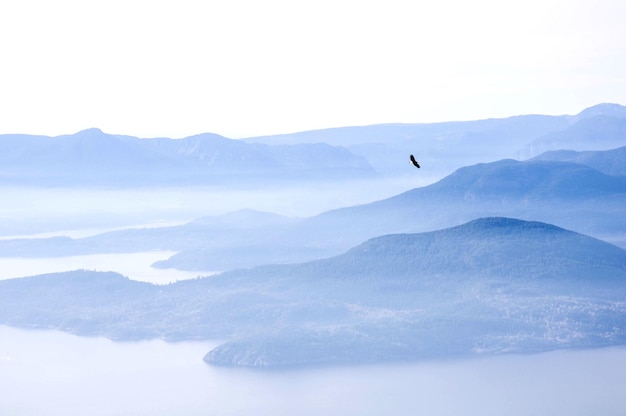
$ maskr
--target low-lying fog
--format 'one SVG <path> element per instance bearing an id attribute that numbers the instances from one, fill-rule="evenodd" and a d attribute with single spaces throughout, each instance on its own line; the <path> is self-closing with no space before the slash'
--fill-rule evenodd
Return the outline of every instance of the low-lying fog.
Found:
<path id="1" fill-rule="evenodd" d="M 207 342 L 166 343 L 161 341 L 117 343 L 101 338 L 84 338 L 53 331 L 26 331 L 0 326 L 0 415 L 110 415 L 114 414 L 155 415 L 418 415 L 480 416 L 583 415 L 623 416 L 626 412 L 626 348 L 613 348 L 589 351 L 564 351 L 522 356 L 518 355 L 421 363 L 276 371 L 271 372 L 210 367 L 201 358 L 214 345 Z"/>
<path id="2" fill-rule="evenodd" d="M 403 178 L 393 180 L 340 182 L 335 185 L 312 183 L 307 186 L 291 187 L 268 186 L 268 188 L 231 189 L 204 187 L 118 189 L 102 188 L 54 188 L 2 187 L 3 202 L 0 206 L 0 239 L 17 238 L 41 238 L 55 236 L 79 238 L 121 228 L 169 226 L 186 222 L 208 215 L 217 215 L 241 209 L 254 209 L 295 217 L 306 217 L 331 209 L 382 199 L 429 182 L 418 178 Z M 163 284 L 213 274 L 213 270 L 189 272 L 167 269 L 155 269 L 149 265 L 168 258 L 176 252 L 157 251 L 126 254 L 104 254 L 51 258 L 0 258 L 0 279 L 4 279 L 80 269 L 118 272 L 134 280 Z"/>
<path id="3" fill-rule="evenodd" d="M 155 284 L 167 284 L 182 280 L 211 275 L 213 271 L 200 272 L 196 271 L 191 272 L 172 269 L 158 269 L 150 266 L 157 261 L 164 260 L 177 253 L 172 251 L 154 251 L 148 252 L 113 254 L 101 254 L 46 258 L 0 258 L 0 280 L 5 279 L 76 270 L 111 271 L 117 272 L 134 280 L 147 282 Z"/>
<path id="4" fill-rule="evenodd" d="M 107 188 L 46 188 L 4 187 L 0 188 L 2 199 L 0 206 L 0 237 L 37 235 L 41 236 L 62 235 L 81 237 L 98 233 L 106 230 L 132 226 L 152 226 L 171 225 L 188 221 L 207 215 L 216 215 L 243 209 L 253 209 L 294 217 L 308 217 L 330 209 L 370 202 L 392 196 L 407 190 L 433 182 L 435 178 L 406 177 L 392 180 L 376 180 L 329 183 L 310 183 L 306 185 L 283 187 L 269 185 L 265 188 L 258 186 L 243 188 L 201 187 L 117 189 Z"/>

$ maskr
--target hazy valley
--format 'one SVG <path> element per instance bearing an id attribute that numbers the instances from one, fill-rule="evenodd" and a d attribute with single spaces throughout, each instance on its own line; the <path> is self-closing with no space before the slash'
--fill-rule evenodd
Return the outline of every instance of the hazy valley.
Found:
<path id="1" fill-rule="evenodd" d="M 112 272 L 80 270 L 0 281 L 0 323 L 19 327 L 51 329 L 115 339 L 226 340 L 205 356 L 207 362 L 223 365 L 263 367 L 382 362 L 489 353 L 546 351 L 555 349 L 623 345 L 626 280 L 625 224 L 626 109 L 605 103 L 572 116 L 531 116 L 426 125 L 384 125 L 325 130 L 235 141 L 209 134 L 182 139 L 140 139 L 106 134 L 96 129 L 54 138 L 13 135 L 0 136 L 2 189 L 18 198 L 4 208 L 4 235 L 0 242 L 0 257 L 34 259 L 121 253 L 176 252 L 171 258 L 154 263 L 154 267 L 222 274 L 165 285 L 151 284 Z M 63 196 L 63 204 L 18 207 L 20 192 Z M 416 154 L 422 165 L 420 171 L 408 164 L 408 154 Z M 58 208 L 58 212 L 45 213 L 47 206 Z"/>

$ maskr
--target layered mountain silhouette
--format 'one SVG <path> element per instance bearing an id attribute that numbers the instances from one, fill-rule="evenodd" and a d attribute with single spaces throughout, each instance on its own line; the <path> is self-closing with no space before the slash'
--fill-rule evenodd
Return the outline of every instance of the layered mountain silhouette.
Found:
<path id="1" fill-rule="evenodd" d="M 458 224 L 486 215 L 507 216 L 531 220 L 540 220 L 583 232 L 599 234 L 626 229 L 626 224 L 620 218 L 626 198 L 626 178 L 606 175 L 586 166 L 562 162 L 556 162 L 503 160 L 496 162 L 476 165 L 460 169 L 435 184 L 411 190 L 399 195 L 369 204 L 333 210 L 303 221 L 300 235 L 316 235 L 317 240 L 333 238 L 330 234 L 323 231 L 333 229 L 333 234 L 352 244 L 374 236 L 388 233 L 425 231 Z"/>
<path id="2" fill-rule="evenodd" d="M 531 352 L 565 348 L 596 347 L 625 343 L 626 252 L 610 244 L 548 224 L 504 218 L 483 218 L 455 227 L 426 233 L 387 235 L 367 241 L 338 256 L 300 264 L 262 266 L 164 286 L 131 281 L 118 274 L 80 271 L 0 281 L 0 324 L 34 328 L 52 328 L 83 335 L 98 335 L 116 339 L 227 339 L 225 343 L 207 354 L 205 361 L 218 365 L 264 367 L 410 360 L 482 353 Z"/>
<path id="3" fill-rule="evenodd" d="M 321 143 L 286 146 L 271 146 L 260 144 L 250 144 L 213 134 L 203 134 L 178 140 L 163 138 L 143 139 L 127 136 L 107 134 L 97 129 L 88 129 L 75 134 L 54 137 L 19 135 L 0 135 L 0 178 L 5 184 L 20 185 L 43 185 L 68 186 L 98 184 L 119 186 L 225 184 L 270 181 L 316 180 L 373 177 L 375 173 L 366 160 L 349 152 L 344 148 Z"/>
<path id="4" fill-rule="evenodd" d="M 626 227 L 623 209 L 626 204 L 626 177 L 604 174 L 588 166 L 569 162 L 535 160 L 529 161 L 502 160 L 463 168 L 432 185 L 414 189 L 396 196 L 376 202 L 329 211 L 310 218 L 287 218 L 269 214 L 234 214 L 207 218 L 180 226 L 116 231 L 80 239 L 61 237 L 40 239 L 0 240 L 0 256 L 54 256 L 82 254 L 171 250 L 180 252 L 167 261 L 159 262 L 157 266 L 193 270 L 225 270 L 268 263 L 286 263 L 310 260 L 339 253 L 367 239 L 386 234 L 429 231 L 456 225 L 485 216 L 503 216 L 543 221 L 580 232 L 609 239 L 623 234 Z M 619 149 L 603 154 L 617 165 L 626 163 L 623 152 Z"/>
<path id="5" fill-rule="evenodd" d="M 622 128 L 626 117 L 626 107 L 616 104 L 605 103 L 587 108 L 576 115 L 551 116 L 543 115 L 525 115 L 506 118 L 421 124 L 383 124 L 379 125 L 335 128 L 245 139 L 249 142 L 271 144 L 317 143 L 322 142 L 345 147 L 354 153 L 363 156 L 382 175 L 405 175 L 404 165 L 396 163 L 410 153 L 419 152 L 421 161 L 428 160 L 429 172 L 436 172 L 440 178 L 463 166 L 506 158 L 527 159 L 549 150 L 604 150 L 626 145 Z"/>
<path id="6" fill-rule="evenodd" d="M 390 198 L 372 203 L 329 211 L 300 221 L 284 229 L 276 229 L 259 245 L 267 249 L 274 244 L 283 245 L 286 241 L 295 253 L 294 247 L 303 247 L 291 260 L 298 261 L 324 253 L 337 253 L 369 238 L 384 234 L 428 231 L 455 225 L 488 215 L 514 217 L 529 220 L 539 220 L 609 239 L 622 235 L 626 229 L 626 221 L 623 216 L 623 208 L 626 204 L 626 177 L 604 174 L 587 166 L 564 162 L 505 160 L 463 168 L 434 184 L 412 190 Z M 214 252 L 209 248 L 186 250 L 158 266 L 211 271 L 211 264 L 223 264 L 225 257 L 221 251 Z M 285 262 L 285 256 L 274 259 L 278 262 Z M 222 261 L 214 263 L 218 252 Z"/>
<path id="7" fill-rule="evenodd" d="M 622 242 L 626 231 L 625 106 L 602 103 L 573 116 L 533 115 L 474 121 L 425 124 L 395 124 L 342 128 L 236 140 L 208 133 L 177 140 L 165 138 L 144 139 L 104 133 L 97 128 L 59 137 L 0 135 L 0 182 L 10 186 L 105 186 L 109 187 L 214 185 L 254 187 L 321 181 L 322 185 L 350 179 L 385 179 L 417 174 L 406 158 L 413 152 L 423 163 L 418 176 L 434 179 L 429 184 L 379 201 L 332 210 L 305 219 L 249 210 L 202 218 L 176 227 L 122 229 L 84 238 L 25 238 L 0 240 L 0 256 L 23 257 L 172 250 L 179 254 L 154 266 L 224 273 L 160 286 L 135 281 L 116 273 L 81 270 L 0 281 L 0 324 L 29 328 L 45 328 L 122 340 L 159 338 L 169 340 L 216 339 L 225 341 L 204 358 L 211 365 L 269 367 L 397 361 L 486 353 L 527 352 L 620 345 L 626 343 L 626 251 L 606 241 Z"/>
<path id="8" fill-rule="evenodd" d="M 405 124 L 401 123 L 364 126 L 341 127 L 276 135 L 254 137 L 243 139 L 248 142 L 270 144 L 326 143 L 339 146 L 348 146 L 364 143 L 397 143 L 427 139 L 436 139 L 440 140 L 458 138 L 467 132 L 477 138 L 482 133 L 488 132 L 495 137 L 500 137 L 502 142 L 510 142 L 510 149 L 514 150 L 527 143 L 529 137 L 538 138 L 551 132 L 563 130 L 585 119 L 591 119 L 598 116 L 621 118 L 626 117 L 626 106 L 610 103 L 603 103 L 585 109 L 576 115 L 568 115 L 554 116 L 536 114 L 468 121 L 452 121 L 436 123 L 425 123 Z"/>
<path id="9" fill-rule="evenodd" d="M 582 164 L 593 168 L 608 175 L 622 176 L 626 176 L 626 145 L 616 149 L 601 151 L 583 151 L 579 152 L 571 150 L 558 150 L 546 152 L 532 159 L 534 160 L 551 161 L 561 161 Z"/>
<path id="10" fill-rule="evenodd" d="M 21 135 L 0 135 L 0 179 L 3 184 L 72 186 L 81 185 L 132 186 L 226 184 L 260 184 L 292 182 L 298 180 L 334 181 L 344 179 L 405 176 L 413 174 L 402 161 L 411 153 L 417 152 L 429 168 L 423 175 L 438 179 L 463 166 L 506 158 L 529 158 L 549 150 L 604 150 L 625 145 L 626 107 L 616 104 L 599 104 L 572 116 L 525 115 L 499 119 L 423 124 L 388 124 L 319 130 L 283 135 L 233 140 L 214 134 L 207 133 L 180 139 L 159 138 L 141 139 L 130 136 L 107 134 L 95 128 L 68 135 L 53 137 Z"/>
<path id="11" fill-rule="evenodd" d="M 618 116 L 611 114 L 601 114 L 591 117 L 583 118 L 564 130 L 552 132 L 531 142 L 522 149 L 519 154 L 523 158 L 536 156 L 546 151 L 564 149 L 582 151 L 588 151 L 607 150 L 623 146 L 626 135 L 626 116 L 620 112 Z"/>

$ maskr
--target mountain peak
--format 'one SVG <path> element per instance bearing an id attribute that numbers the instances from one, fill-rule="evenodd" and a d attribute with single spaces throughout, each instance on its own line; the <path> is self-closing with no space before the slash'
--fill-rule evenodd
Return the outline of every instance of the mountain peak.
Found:
<path id="1" fill-rule="evenodd" d="M 604 115 L 620 117 L 626 117 L 626 107 L 619 104 L 613 103 L 603 103 L 587 108 L 580 112 L 577 116 L 579 118 L 583 118 L 594 117 L 600 115 Z"/>
<path id="2" fill-rule="evenodd" d="M 108 134 L 104 133 L 101 129 L 97 128 L 90 128 L 79 131 L 73 135 L 75 136 L 89 139 L 94 138 L 99 138 L 104 136 L 108 136 Z"/>
<path id="3" fill-rule="evenodd" d="M 85 129 L 78 132 L 75 134 L 104 134 L 102 130 L 98 128 L 87 128 L 89 129 Z"/>
<path id="4" fill-rule="evenodd" d="M 566 231 L 561 228 L 550 224 L 536 221 L 528 221 L 514 218 L 504 217 L 483 217 L 458 226 L 467 229 L 532 229 L 555 230 Z"/>

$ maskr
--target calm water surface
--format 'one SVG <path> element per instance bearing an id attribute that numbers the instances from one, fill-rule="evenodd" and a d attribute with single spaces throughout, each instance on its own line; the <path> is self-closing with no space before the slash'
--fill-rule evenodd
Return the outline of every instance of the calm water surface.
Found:
<path id="1" fill-rule="evenodd" d="M 626 348 L 613 348 L 589 351 L 565 351 L 523 356 L 507 356 L 397 365 L 327 368 L 283 371 L 259 371 L 210 367 L 202 361 L 203 355 L 216 344 L 209 342 L 168 343 L 161 341 L 118 343 L 102 338 L 86 338 L 53 331 L 29 331 L 0 326 L 0 415 L 324 415 L 568 415 L 584 415 L 623 416 L 626 412 Z"/>
<path id="2" fill-rule="evenodd" d="M 0 258 L 0 280 L 5 279 L 76 270 L 80 269 L 100 271 L 112 271 L 117 272 L 134 280 L 158 284 L 166 284 L 180 280 L 193 279 L 199 276 L 208 276 L 215 273 L 211 271 L 182 271 L 174 269 L 160 269 L 152 268 L 151 265 L 157 261 L 166 259 L 175 254 L 175 251 L 153 251 L 148 252 L 109 254 L 100 254 L 60 257 L 46 258 Z"/>

